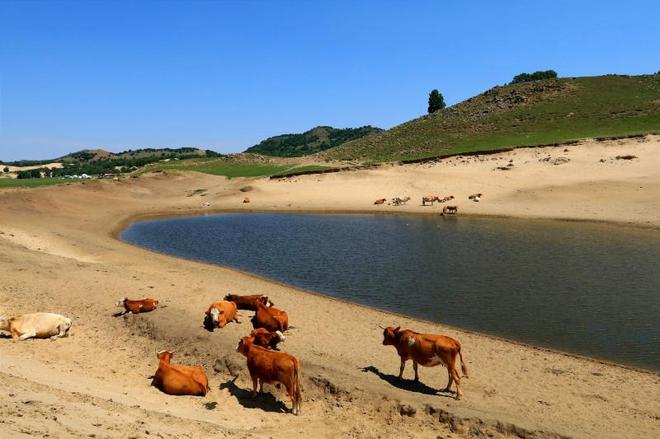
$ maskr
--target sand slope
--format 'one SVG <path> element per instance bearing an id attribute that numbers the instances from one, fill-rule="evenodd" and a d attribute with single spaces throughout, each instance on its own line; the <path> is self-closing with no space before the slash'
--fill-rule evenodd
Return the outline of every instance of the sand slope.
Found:
<path id="1" fill-rule="evenodd" d="M 620 221 L 655 227 L 660 226 L 660 142 L 656 136 L 639 141 L 588 143 L 565 148 L 520 150 L 495 156 L 465 159 L 455 158 L 438 163 L 281 180 L 231 180 L 199 174 L 146 176 L 117 182 L 98 181 L 54 187 L 0 190 L 0 314 L 45 311 L 62 312 L 75 319 L 71 337 L 59 340 L 17 342 L 0 338 L 0 432 L 9 437 L 50 434 L 55 437 L 152 437 L 441 437 L 518 435 L 532 437 L 660 437 L 660 379 L 659 375 L 529 347 L 331 300 L 231 270 L 155 254 L 118 241 L 111 236 L 133 217 L 164 213 L 193 213 L 224 209 L 437 212 L 439 207 L 420 207 L 417 198 L 431 192 L 456 195 L 462 213 Z M 242 357 L 233 351 L 239 337 L 250 331 L 249 313 L 242 311 L 242 322 L 211 334 L 200 327 L 206 305 L 228 293 L 266 293 L 289 314 L 294 328 L 282 348 L 303 359 L 304 413 L 298 417 L 283 412 L 290 404 L 283 390 L 265 386 L 276 396 L 264 395 L 253 401 L 247 396 L 250 385 Z M 432 394 L 446 384 L 446 373 L 440 369 L 420 369 L 422 384 L 395 381 L 399 361 L 392 347 L 382 347 L 380 326 L 392 324 L 449 335 L 461 341 L 471 377 L 463 381 L 465 400 L 456 402 L 448 394 Z M 148 385 L 157 365 L 155 351 L 166 348 L 175 350 L 175 362 L 205 365 L 212 389 L 207 398 L 169 397 Z M 113 317 L 115 299 L 124 296 L 157 296 L 167 306 L 146 315 Z M 372 206 L 373 199 L 408 194 L 414 198 L 407 207 Z M 482 203 L 470 203 L 465 198 L 471 192 L 484 192 Z M 539 160 L 567 156 L 568 163 L 555 165 Z M 246 206 L 239 188 L 253 186 Z M 514 159 L 511 171 L 492 170 Z M 621 154 L 635 154 L 636 160 L 615 160 Z M 206 190 L 187 197 L 195 188 Z"/>

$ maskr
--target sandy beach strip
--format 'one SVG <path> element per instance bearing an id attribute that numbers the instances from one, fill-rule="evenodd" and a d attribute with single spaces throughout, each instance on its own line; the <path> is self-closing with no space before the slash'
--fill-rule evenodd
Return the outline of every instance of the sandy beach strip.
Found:
<path id="1" fill-rule="evenodd" d="M 215 435 L 222 437 L 459 437 L 480 435 L 542 437 L 660 437 L 660 375 L 546 350 L 334 300 L 234 270 L 153 253 L 117 240 L 116 233 L 135 218 L 228 211 L 392 212 L 438 214 L 438 209 L 419 206 L 422 194 L 455 195 L 460 214 L 488 215 L 616 222 L 637 227 L 660 228 L 660 137 L 624 141 L 590 142 L 564 147 L 517 150 L 497 155 L 448 159 L 437 163 L 381 167 L 373 170 L 299 177 L 282 180 L 232 180 L 201 174 L 154 174 L 118 181 L 96 181 L 65 186 L 0 190 L 0 313 L 16 314 L 41 310 L 65 313 L 75 319 L 71 337 L 52 342 L 34 340 L 20 343 L 0 338 L 0 382 L 6 390 L 0 393 L 0 431 L 16 436 L 48 433 L 52 436 L 143 437 L 204 437 Z M 250 386 L 243 358 L 234 351 L 237 340 L 251 329 L 247 312 L 242 312 L 242 322 L 211 334 L 200 328 L 205 307 L 230 291 L 239 294 L 266 293 L 289 314 L 294 327 L 282 348 L 302 358 L 304 398 L 301 417 L 280 412 L 290 403 L 282 390 L 266 386 L 278 399 L 265 395 L 253 401 L 247 396 Z M 464 400 L 456 401 L 447 394 L 432 394 L 446 384 L 445 370 L 420 368 L 421 384 L 397 383 L 398 357 L 391 347 L 383 347 L 380 326 L 392 324 L 451 336 L 461 341 L 471 377 L 463 380 Z M 176 362 L 205 365 L 212 390 L 206 398 L 169 397 L 148 384 L 157 366 L 155 351 L 166 348 L 174 349 Z M 150 314 L 113 318 L 115 300 L 122 297 L 157 296 L 167 306 Z M 373 206 L 374 199 L 411 195 L 407 207 Z M 483 192 L 481 203 L 468 202 L 468 193 Z M 238 189 L 250 184 L 250 204 L 241 203 L 246 194 Z M 615 158 L 630 154 L 637 156 L 630 161 Z M 496 170 L 512 161 L 511 171 Z M 198 195 L 186 196 L 198 188 Z"/>

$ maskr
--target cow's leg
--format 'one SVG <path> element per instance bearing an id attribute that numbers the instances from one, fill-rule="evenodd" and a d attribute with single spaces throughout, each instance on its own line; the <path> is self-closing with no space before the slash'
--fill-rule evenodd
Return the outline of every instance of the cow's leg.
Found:
<path id="1" fill-rule="evenodd" d="M 19 338 L 18 336 L 18 340 L 25 340 L 36 336 L 36 332 L 34 331 L 24 332 Z"/>
<path id="2" fill-rule="evenodd" d="M 448 376 L 448 383 L 444 389 L 443 388 L 442 392 L 450 392 L 451 386 L 452 386 L 454 377 L 453 376 L 453 372 L 455 369 L 448 366 L 447 368 Z"/>
<path id="3" fill-rule="evenodd" d="M 263 380 L 260 380 L 259 385 L 260 383 L 259 388 L 259 393 L 263 393 L 263 387 L 264 383 Z"/>
<path id="4" fill-rule="evenodd" d="M 400 372 L 398 378 L 401 379 L 403 374 L 406 362 L 406 360 L 402 358 L 401 357 Z"/>
<path id="5" fill-rule="evenodd" d="M 462 393 L 460 387 L 460 376 L 455 368 L 452 368 L 451 374 L 453 378 L 456 383 L 456 400 L 460 400 L 462 396 Z"/>
<path id="6" fill-rule="evenodd" d="M 418 368 L 418 364 L 417 362 L 413 360 L 413 364 L 414 374 L 415 375 L 414 378 L 415 381 L 419 381 Z"/>
<path id="7" fill-rule="evenodd" d="M 256 398 L 257 394 L 258 378 L 256 375 L 252 374 L 251 373 L 252 383 L 253 383 L 252 398 Z"/>

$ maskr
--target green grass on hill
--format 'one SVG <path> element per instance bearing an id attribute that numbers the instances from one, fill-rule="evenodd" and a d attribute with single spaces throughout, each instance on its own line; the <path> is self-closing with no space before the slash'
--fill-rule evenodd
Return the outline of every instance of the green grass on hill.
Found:
<path id="1" fill-rule="evenodd" d="M 402 124 L 387 131 L 349 142 L 319 154 L 321 158 L 378 162 L 429 157 L 518 146 L 548 144 L 593 137 L 620 136 L 660 132 L 660 75 L 628 76 L 607 75 L 598 77 L 567 78 L 531 82 L 498 87 L 441 111 Z"/>
<path id="2" fill-rule="evenodd" d="M 44 178 L 22 179 L 0 178 L 0 188 L 28 187 L 35 187 L 51 185 L 67 183 L 72 183 L 72 180 L 59 178 Z"/>
<path id="3" fill-rule="evenodd" d="M 245 161 L 236 161 L 212 158 L 213 159 L 197 159 L 162 162 L 142 168 L 139 172 L 154 172 L 170 170 L 187 171 L 193 171 L 232 178 L 239 177 L 252 177 L 267 176 L 290 169 L 291 165 L 285 165 Z"/>

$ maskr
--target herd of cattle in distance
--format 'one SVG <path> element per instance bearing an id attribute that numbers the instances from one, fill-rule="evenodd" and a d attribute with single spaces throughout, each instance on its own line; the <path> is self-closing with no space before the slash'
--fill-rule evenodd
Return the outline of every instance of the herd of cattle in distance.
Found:
<path id="1" fill-rule="evenodd" d="M 292 401 L 292 414 L 299 414 L 302 400 L 300 377 L 301 362 L 298 358 L 288 353 L 279 351 L 278 344 L 286 339 L 284 334 L 289 328 L 288 314 L 284 311 L 277 309 L 266 295 L 251 295 L 243 296 L 230 294 L 222 301 L 212 303 L 205 312 L 204 327 L 211 331 L 223 327 L 232 322 L 240 323 L 237 318 L 238 309 L 255 311 L 251 320 L 253 328 L 250 334 L 241 338 L 235 350 L 247 358 L 247 366 L 252 382 L 252 396 L 256 397 L 258 388 L 263 393 L 263 383 L 271 384 L 282 383 Z M 459 342 L 447 336 L 417 333 L 411 330 L 391 327 L 381 327 L 383 331 L 383 345 L 393 345 L 400 358 L 399 380 L 402 378 L 406 362 L 412 359 L 415 381 L 419 380 L 418 365 L 429 367 L 442 365 L 448 370 L 448 383 L 443 392 L 450 392 L 452 384 L 456 384 L 456 399 L 461 399 L 462 393 L 460 386 L 461 377 L 456 367 L 457 358 L 461 363 L 461 370 L 464 377 L 468 375 Z M 205 396 L 209 390 L 208 378 L 202 365 L 187 366 L 170 363 L 174 352 L 164 350 L 157 353 L 159 364 L 154 376 L 153 384 L 167 394 Z M 25 340 L 29 338 L 57 338 L 66 336 L 72 325 L 72 320 L 59 314 L 47 313 L 30 313 L 9 318 L 0 315 L 0 332 L 9 332 L 14 340 Z M 128 313 L 135 314 L 153 311 L 158 308 L 159 300 L 148 298 L 133 301 L 123 297 L 116 304 L 124 309 L 119 315 Z"/>
<path id="2" fill-rule="evenodd" d="M 421 198 L 422 206 L 432 205 L 436 202 L 442 204 L 452 200 L 456 197 L 452 195 L 441 197 L 437 195 L 426 195 Z M 392 198 L 391 202 L 387 203 L 388 205 L 399 206 L 405 205 L 411 199 L 409 196 L 401 197 L 397 196 Z M 455 215 L 458 211 L 458 206 L 454 205 L 445 205 L 442 210 L 442 215 Z M 474 202 L 480 202 L 481 198 L 483 194 L 479 193 L 468 195 L 468 199 Z M 382 205 L 387 202 L 387 198 L 381 198 L 374 201 L 373 205 Z"/>

